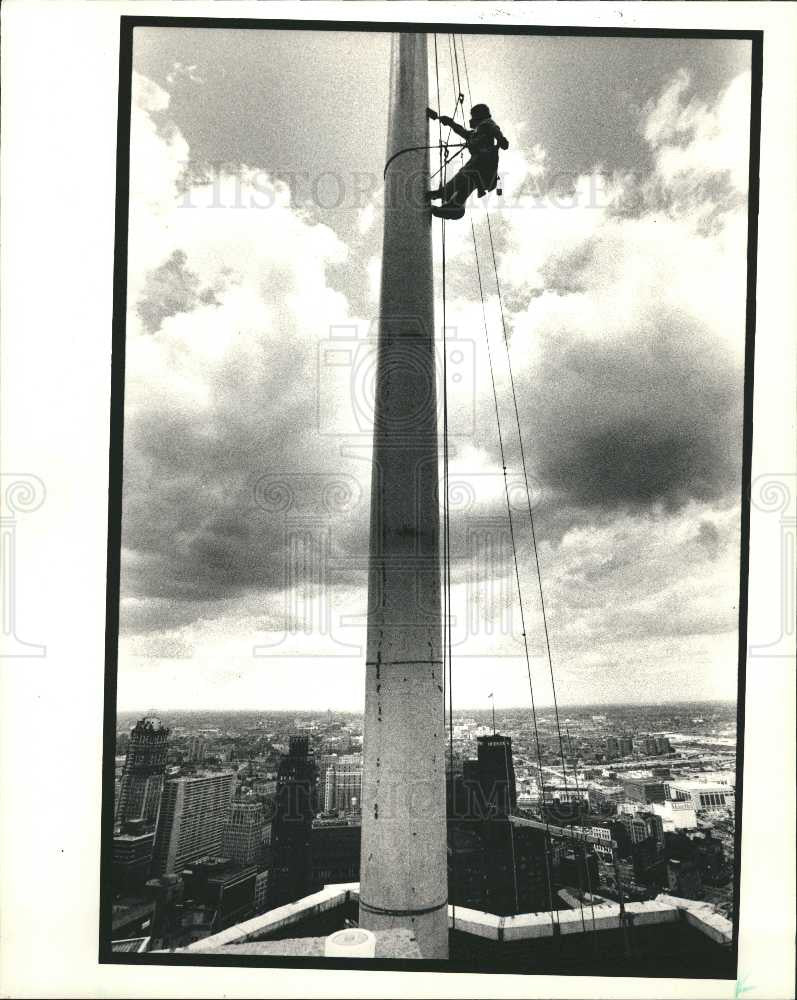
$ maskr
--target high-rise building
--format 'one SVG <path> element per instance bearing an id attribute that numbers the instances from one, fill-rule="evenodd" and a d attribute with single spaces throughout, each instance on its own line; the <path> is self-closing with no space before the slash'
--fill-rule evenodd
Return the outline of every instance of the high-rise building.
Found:
<path id="1" fill-rule="evenodd" d="M 646 779 L 626 779 L 623 783 L 626 796 L 630 800 L 644 803 L 659 802 L 663 802 L 665 798 L 664 785 L 662 781 L 653 781 Z"/>
<path id="2" fill-rule="evenodd" d="M 312 879 L 311 838 L 312 821 L 317 811 L 316 781 L 317 767 L 314 758 L 310 756 L 308 737 L 290 737 L 289 753 L 283 756 L 279 764 L 274 815 L 272 821 L 272 838 L 273 864 L 269 881 L 269 907 L 280 906 L 297 899 L 311 891 Z"/>
<path id="3" fill-rule="evenodd" d="M 186 864 L 208 855 L 220 855 L 224 831 L 234 790 L 236 775 L 233 771 L 208 772 L 168 779 L 164 786 L 154 846 L 152 872 L 157 875 L 181 871 Z"/>
<path id="4" fill-rule="evenodd" d="M 669 754 L 673 752 L 669 738 L 665 736 L 656 736 L 654 741 L 657 755 Z"/>
<path id="5" fill-rule="evenodd" d="M 329 769 L 337 763 L 339 759 L 338 753 L 321 753 L 318 758 L 318 778 L 319 802 L 323 805 L 325 801 L 326 776 Z"/>
<path id="6" fill-rule="evenodd" d="M 512 743 L 510 737 L 493 734 L 477 738 L 477 758 L 475 769 L 469 761 L 465 776 L 466 783 L 471 782 L 471 795 L 478 790 L 481 794 L 482 803 L 488 807 L 490 818 L 504 818 L 515 809 L 517 804 L 516 783 L 512 754 Z"/>
<path id="7" fill-rule="evenodd" d="M 131 732 L 115 810 L 115 822 L 119 827 L 126 820 L 141 818 L 151 824 L 155 824 L 163 787 L 169 731 L 157 717 L 149 716 L 140 719 Z"/>
<path id="8" fill-rule="evenodd" d="M 634 814 L 625 813 L 619 814 L 617 818 L 620 823 L 624 825 L 629 834 L 632 845 L 652 837 L 663 847 L 664 841 L 663 823 L 661 817 L 651 812 L 638 812 Z"/>
<path id="9" fill-rule="evenodd" d="M 317 819 L 312 822 L 311 847 L 313 871 L 313 881 L 315 888 L 320 888 L 327 884 L 353 882 L 358 881 L 360 868 L 361 827 L 359 817 L 334 819 Z"/>
<path id="10" fill-rule="evenodd" d="M 233 801 L 224 829 L 222 853 L 224 857 L 228 858 L 241 865 L 259 864 L 262 852 L 264 815 L 262 802 Z"/>
<path id="11" fill-rule="evenodd" d="M 215 913 L 212 926 L 213 932 L 217 932 L 235 923 L 251 918 L 254 914 L 257 867 L 253 865 L 244 866 L 239 865 L 227 858 L 208 856 L 191 863 L 182 873 L 185 888 L 184 895 L 184 905 L 187 910 L 192 903 L 209 908 Z"/>
<path id="12" fill-rule="evenodd" d="M 457 773 L 449 784 L 449 898 L 456 904 L 465 905 L 504 915 L 545 909 L 548 905 L 548 887 L 546 882 L 544 832 L 512 826 L 508 818 L 516 809 L 517 800 L 511 738 L 494 734 L 477 738 L 477 760 L 464 761 L 461 784 Z"/>
<path id="13" fill-rule="evenodd" d="M 188 760 L 191 762 L 201 762 L 205 756 L 207 748 L 207 740 L 198 735 L 194 735 L 188 741 Z"/>
<path id="14" fill-rule="evenodd" d="M 114 892 L 131 892 L 141 889 L 149 876 L 155 832 L 142 818 L 125 821 L 113 838 L 112 875 L 111 879 Z"/>
<path id="15" fill-rule="evenodd" d="M 569 845 L 560 847 L 555 853 L 554 866 L 556 883 L 563 888 L 577 889 L 579 893 L 595 891 L 599 885 L 599 872 L 597 856 L 592 849 L 578 848 Z"/>
<path id="16" fill-rule="evenodd" d="M 652 756 L 657 754 L 656 739 L 649 735 L 644 735 L 637 740 L 638 748 L 645 756 Z"/>
<path id="17" fill-rule="evenodd" d="M 255 876 L 254 891 L 254 913 L 257 915 L 264 913 L 268 906 L 268 888 L 269 872 L 266 868 Z"/>
<path id="18" fill-rule="evenodd" d="M 634 745 L 632 737 L 628 736 L 621 736 L 618 741 L 620 756 L 630 756 L 634 751 Z"/>
<path id="19" fill-rule="evenodd" d="M 628 858 L 633 861 L 635 877 L 647 883 L 666 883 L 665 857 L 665 838 L 662 817 L 652 812 L 638 812 L 634 814 L 621 813 L 612 824 L 612 834 L 618 845 L 618 856 Z"/>
<path id="20" fill-rule="evenodd" d="M 184 886 L 182 878 L 174 873 L 149 879 L 146 884 L 147 891 L 154 904 L 154 912 L 151 926 L 152 948 L 168 947 L 178 934 L 182 909 Z"/>
<path id="21" fill-rule="evenodd" d="M 606 739 L 606 755 L 611 758 L 619 756 L 619 744 L 617 738 L 613 736 L 608 736 Z"/>
<path id="22" fill-rule="evenodd" d="M 635 817 L 637 821 L 642 820 L 645 825 L 645 838 L 635 844 L 632 850 L 632 854 L 635 876 L 644 882 L 655 882 L 665 886 L 667 881 L 666 874 L 665 837 L 662 817 L 652 812 L 639 812 Z"/>
<path id="23" fill-rule="evenodd" d="M 326 769 L 324 792 L 324 812 L 336 812 L 348 815 L 355 815 L 361 813 L 362 765 L 362 755 L 344 755 Z"/>

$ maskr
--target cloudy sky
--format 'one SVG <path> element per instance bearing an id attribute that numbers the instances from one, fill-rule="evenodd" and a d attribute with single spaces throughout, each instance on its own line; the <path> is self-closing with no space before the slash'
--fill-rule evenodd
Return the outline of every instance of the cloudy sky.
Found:
<path id="1" fill-rule="evenodd" d="M 119 708 L 361 708 L 370 467 L 369 392 L 381 238 L 381 178 L 385 155 L 389 44 L 388 34 L 139 28 L 135 32 L 132 121 Z M 512 146 L 502 158 L 503 196 L 490 209 L 533 500 L 558 695 L 564 704 L 735 696 L 745 295 L 750 44 L 737 41 L 470 36 L 464 39 L 473 101 L 487 101 Z M 448 226 L 454 668 L 454 707 L 529 702 L 506 528 L 496 430 L 470 225 Z M 537 588 L 524 499 L 513 490 L 536 698 L 550 702 Z M 521 472 L 493 276 L 487 269 L 488 324 L 511 475 Z M 450 115 L 454 102 L 448 37 L 439 35 L 441 104 Z M 473 214 L 480 253 L 489 255 L 483 204 Z"/>

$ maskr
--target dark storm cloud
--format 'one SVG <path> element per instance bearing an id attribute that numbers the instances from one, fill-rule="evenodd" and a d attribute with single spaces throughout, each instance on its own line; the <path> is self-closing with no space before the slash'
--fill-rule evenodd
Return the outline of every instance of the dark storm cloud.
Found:
<path id="1" fill-rule="evenodd" d="M 581 178 L 576 187 L 582 194 L 565 210 L 509 212 L 498 251 L 503 271 L 519 410 L 527 460 L 546 490 L 546 529 L 556 533 L 588 517 L 682 510 L 690 503 L 725 506 L 738 502 L 740 476 L 744 329 L 744 280 L 745 124 L 738 114 L 749 104 L 749 76 L 738 76 L 708 104 L 695 98 L 688 73 L 680 71 L 658 99 L 649 103 L 639 129 L 656 153 L 649 174 L 609 178 L 601 203 L 590 200 L 593 178 Z M 517 445 L 514 433 L 505 434 L 510 461 L 517 467 Z M 489 399 L 483 403 L 484 420 L 488 420 Z M 491 453 L 499 459 L 494 436 Z"/>
<path id="2" fill-rule="evenodd" d="M 341 556 L 363 551 L 367 530 L 367 492 L 357 490 L 356 477 L 344 472 L 340 457 L 316 431 L 312 420 L 316 404 L 312 346 L 287 337 L 261 372 L 254 365 L 244 372 L 236 364 L 217 372 L 212 384 L 214 404 L 205 414 L 179 412 L 166 400 L 162 406 L 152 405 L 128 421 L 123 527 L 124 545 L 139 556 L 124 569 L 125 595 L 144 601 L 122 606 L 123 627 L 134 632 L 167 623 L 176 626 L 229 611 L 229 601 L 253 593 L 268 594 L 334 574 L 335 585 L 363 582 L 363 570 L 356 565 L 340 567 Z M 340 491 L 351 491 L 350 503 L 341 498 Z"/>
<path id="3" fill-rule="evenodd" d="M 268 213 L 262 213 L 263 236 L 278 245 L 242 282 L 269 314 L 242 330 L 230 290 L 199 274 L 196 252 L 176 250 L 148 273 L 141 298 L 131 305 L 143 325 L 148 346 L 162 341 L 174 350 L 162 356 L 175 380 L 163 393 L 150 392 L 145 380 L 128 399 L 125 433 L 124 545 L 132 553 L 123 573 L 122 627 L 133 634 L 169 631 L 161 647 L 155 639 L 138 647 L 141 655 L 188 655 L 170 632 L 218 621 L 254 620 L 256 627 L 282 629 L 289 621 L 276 598 L 289 585 L 313 592 L 326 564 L 332 588 L 363 587 L 368 531 L 368 465 L 341 459 L 338 442 L 317 433 L 317 345 L 328 317 L 324 304 L 300 335 L 297 313 L 324 290 L 299 281 L 316 253 L 313 238 L 282 244 Z M 626 517 L 667 516 L 691 503 L 723 503 L 736 492 L 742 379 L 737 365 L 693 317 L 658 304 L 617 337 L 592 340 L 577 329 L 547 329 L 535 366 L 517 375 L 518 400 L 530 467 L 542 484 L 539 537 L 558 541 L 579 524 L 612 531 Z M 599 636 L 608 587 L 620 606 L 637 556 L 618 541 L 612 552 L 598 553 L 590 563 L 584 551 L 567 563 L 552 608 L 583 613 L 586 631 Z M 596 237 L 550 253 L 540 270 L 542 289 L 506 287 L 511 329 L 537 293 L 584 296 L 597 288 L 594 269 L 614 251 Z M 222 129 L 222 101 L 205 121 L 194 121 L 190 137 L 208 157 L 216 136 L 235 149 L 252 110 L 248 99 L 244 114 Z M 473 569 L 465 542 L 469 522 L 464 516 L 451 523 L 455 582 L 466 580 Z M 329 509 L 326 488 L 336 479 L 349 474 L 363 486 L 362 495 L 347 509 Z M 220 340 L 220 357 L 190 368 L 193 344 L 209 331 Z M 485 396 L 477 443 L 496 454 L 492 401 Z M 346 284 L 347 293 L 365 274 L 364 256 L 328 263 L 325 280 L 336 268 L 342 285 L 347 270 L 360 275 Z M 287 148 L 275 138 L 294 126 L 284 107 L 268 122 L 269 152 Z M 451 269 L 451 292 L 473 301 L 476 290 L 471 266 L 466 273 Z M 182 397 L 180 380 L 197 374 L 205 397 L 200 404 Z M 687 635 L 710 622 L 696 612 L 693 623 L 674 614 L 672 627 Z M 204 107 L 187 93 L 176 103 L 185 123 Z M 348 157 L 356 141 L 347 130 L 351 122 L 332 131 Z M 486 519 L 506 517 L 501 496 L 481 506 Z M 707 527 L 699 539 L 700 550 L 710 554 L 711 532 Z M 654 629 L 660 617 L 654 609 L 638 619 Z M 526 531 L 519 542 L 521 559 L 530 562 Z M 629 628 L 627 611 L 617 615 L 616 628 Z M 207 242 L 214 256 L 213 239 L 227 234 L 208 229 Z M 381 163 L 382 136 L 377 154 L 368 144 L 368 157 Z M 509 457 L 517 471 L 517 455 L 509 438 Z M 499 570 L 510 570 L 508 546 Z M 240 93 L 240 83 L 228 84 L 225 91 Z M 504 251 L 504 236 L 498 232 L 498 253 Z"/>
<path id="4" fill-rule="evenodd" d="M 618 511 L 651 508 L 677 510 L 692 500 L 712 504 L 738 492 L 742 398 L 741 372 L 725 347 L 708 338 L 688 315 L 660 310 L 649 328 L 620 342 L 592 342 L 564 332 L 549 335 L 538 366 L 519 386 L 519 408 L 536 474 L 568 505 Z"/>

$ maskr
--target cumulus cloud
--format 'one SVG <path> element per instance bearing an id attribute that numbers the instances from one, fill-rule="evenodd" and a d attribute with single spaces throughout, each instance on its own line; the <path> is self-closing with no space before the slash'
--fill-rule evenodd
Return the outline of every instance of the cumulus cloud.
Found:
<path id="1" fill-rule="evenodd" d="M 746 193 L 749 169 L 749 129 L 751 74 L 747 72 L 736 77 L 713 106 L 688 95 L 691 81 L 688 71 L 681 69 L 658 99 L 649 103 L 641 127 L 642 133 L 656 153 L 657 170 L 665 182 L 672 184 L 680 178 L 692 185 L 706 176 L 727 174 L 736 191 Z"/>
<path id="2" fill-rule="evenodd" d="M 711 232 L 701 229 L 707 208 L 694 198 L 672 200 L 666 213 L 653 203 L 631 217 L 622 207 L 653 190 L 702 190 L 697 181 L 728 170 L 740 184 L 739 149 L 724 132 L 738 136 L 737 113 L 750 83 L 744 76 L 733 82 L 714 108 L 683 103 L 688 80 L 681 74 L 649 110 L 642 129 L 655 150 L 655 170 L 647 178 L 580 177 L 575 181 L 571 207 L 560 208 L 519 195 L 502 215 L 500 272 L 510 304 L 511 348 L 527 450 L 536 473 L 561 505 L 619 511 L 682 507 L 691 501 L 726 503 L 738 498 L 745 315 L 745 207 L 740 201 L 726 204 Z M 719 153 L 704 159 L 706 143 L 719 150 L 734 149 L 728 162 Z M 670 162 L 676 136 L 681 144 L 678 169 Z M 518 164 L 514 179 L 523 186 L 524 172 Z"/>
<path id="3" fill-rule="evenodd" d="M 574 178 L 569 192 L 553 187 L 545 176 L 545 156 L 526 161 L 518 150 L 492 223 L 525 454 L 535 485 L 535 521 L 556 649 L 566 664 L 585 664 L 600 648 L 600 666 L 608 672 L 631 658 L 647 664 L 658 641 L 657 664 L 663 669 L 668 641 L 673 656 L 690 637 L 713 671 L 731 647 L 724 640 L 737 629 L 739 510 L 746 277 L 746 140 L 749 73 L 736 78 L 712 106 L 688 99 L 688 79 L 679 74 L 639 123 L 651 146 L 653 170 L 646 176 L 594 173 Z M 448 320 L 475 342 L 478 441 L 461 468 L 501 470 L 484 326 L 468 226 L 461 254 L 449 260 L 456 297 L 449 301 Z M 519 449 L 489 239 L 483 214 L 474 212 L 505 455 L 512 475 L 520 472 Z M 542 635 L 528 526 L 521 511 L 514 514 L 531 636 Z M 464 525 L 454 525 L 455 578 L 464 586 L 471 569 Z M 506 546 L 490 568 L 495 577 L 512 581 L 511 550 Z M 501 494 L 486 498 L 478 517 L 501 516 L 506 506 Z M 577 668 L 565 668 L 572 697 L 583 689 Z M 536 638 L 531 640 L 536 655 L 545 652 Z"/>
<path id="4" fill-rule="evenodd" d="M 326 267 L 346 259 L 347 249 L 328 227 L 312 223 L 291 206 L 287 186 L 246 168 L 236 174 L 219 174 L 188 186 L 179 183 L 188 151 L 179 133 L 159 134 L 150 114 L 168 109 L 168 95 L 145 78 L 136 77 L 130 188 L 136 193 L 130 223 L 130 272 L 127 334 L 123 540 L 124 554 L 122 620 L 125 627 L 139 631 L 233 613 L 235 599 L 284 589 L 287 535 L 285 516 L 257 492 L 259 483 L 292 483 L 300 506 L 319 511 L 322 486 L 345 468 L 315 424 L 318 347 L 332 324 L 355 322 L 345 297 L 327 284 Z M 296 481 L 296 469 L 310 469 L 315 474 Z M 260 624 L 269 618 L 264 606 Z"/>
<path id="5" fill-rule="evenodd" d="M 669 651 L 699 637 L 713 665 L 725 655 L 711 640 L 735 629 L 745 298 L 747 76 L 738 77 L 713 104 L 692 99 L 687 75 L 679 73 L 639 120 L 654 166 L 649 176 L 606 175 L 599 165 L 564 188 L 547 174 L 545 149 L 514 146 L 502 160 L 505 196 L 492 228 L 525 450 L 535 488 L 535 516 L 556 652 L 564 660 L 573 698 L 587 679 L 641 656 L 665 671 Z M 347 458 L 320 419 L 321 347 L 333 328 L 353 331 L 330 408 L 351 406 L 349 375 L 359 340 L 369 329 L 329 278 L 336 267 L 356 270 L 375 304 L 378 292 L 378 191 L 358 215 L 359 243 L 349 247 L 292 201 L 288 185 L 250 167 L 195 177 L 186 140 L 169 121 L 169 93 L 137 74 L 131 128 L 131 197 L 126 375 L 122 623 L 130 656 L 177 659 L 230 642 L 302 626 L 302 607 L 323 622 L 331 600 L 362 624 L 370 458 L 367 428 Z M 483 315 L 468 223 L 447 227 L 448 323 L 462 359 L 451 368 L 452 475 L 474 486 L 474 501 L 454 513 L 452 543 L 458 621 L 493 622 L 486 651 L 517 652 L 517 641 L 498 627 L 515 601 L 509 547 L 501 545 L 486 563 L 471 545 L 474 525 L 507 527 L 484 320 L 490 337 L 507 461 L 515 479 L 520 470 L 501 319 L 484 216 L 478 205 L 473 215 L 487 307 Z M 525 507 L 515 499 L 520 560 L 532 636 L 541 635 Z M 311 646 L 327 625 L 304 637 Z M 331 574 L 322 580 L 319 567 L 325 559 Z"/>

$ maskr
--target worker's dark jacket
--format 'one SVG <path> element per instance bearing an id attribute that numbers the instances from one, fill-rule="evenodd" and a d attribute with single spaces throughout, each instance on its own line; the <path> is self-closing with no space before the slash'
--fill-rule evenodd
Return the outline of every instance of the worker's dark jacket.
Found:
<path id="1" fill-rule="evenodd" d="M 507 149 L 509 144 L 503 135 L 500 128 L 491 117 L 480 122 L 475 129 L 468 129 L 455 123 L 450 127 L 466 141 L 470 159 L 464 166 L 463 170 L 472 171 L 477 175 L 477 189 L 479 197 L 496 188 L 499 153 L 499 148 Z"/>

